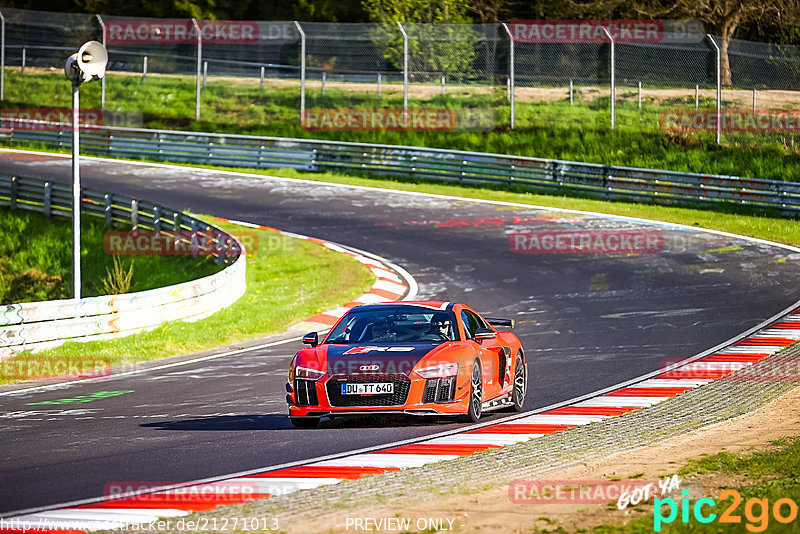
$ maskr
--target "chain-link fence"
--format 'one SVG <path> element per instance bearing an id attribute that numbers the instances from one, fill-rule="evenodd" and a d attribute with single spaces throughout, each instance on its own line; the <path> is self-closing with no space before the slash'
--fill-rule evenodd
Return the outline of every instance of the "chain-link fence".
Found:
<path id="1" fill-rule="evenodd" d="M 786 126 L 786 114 L 800 106 L 800 47 L 729 40 L 705 34 L 700 24 L 669 21 L 518 21 L 506 24 L 307 23 L 291 21 L 198 21 L 191 19 L 148 19 L 55 13 L 2 8 L 0 53 L 0 97 L 4 111 L 18 104 L 67 105 L 69 92 L 54 88 L 66 57 L 89 39 L 101 40 L 109 50 L 108 73 L 102 85 L 86 88 L 88 100 L 104 111 L 140 112 L 145 126 L 186 128 L 236 124 L 242 132 L 294 136 L 309 132 L 442 131 L 486 131 L 508 128 L 615 128 L 664 133 L 715 135 L 795 134 L 800 125 Z"/>

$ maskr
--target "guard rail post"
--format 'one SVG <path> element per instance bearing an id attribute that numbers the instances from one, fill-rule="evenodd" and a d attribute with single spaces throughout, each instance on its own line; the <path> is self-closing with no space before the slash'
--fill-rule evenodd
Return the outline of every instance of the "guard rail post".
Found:
<path id="1" fill-rule="evenodd" d="M 43 214 L 47 217 L 51 216 L 52 189 L 50 181 L 44 183 L 44 191 Z"/>
<path id="2" fill-rule="evenodd" d="M 112 225 L 112 198 L 110 194 L 104 194 L 104 212 L 105 226 L 109 229 Z"/>

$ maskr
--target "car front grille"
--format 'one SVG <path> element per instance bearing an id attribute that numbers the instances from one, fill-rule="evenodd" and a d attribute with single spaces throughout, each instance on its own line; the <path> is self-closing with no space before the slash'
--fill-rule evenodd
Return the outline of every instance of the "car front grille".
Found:
<path id="1" fill-rule="evenodd" d="M 326 388 L 330 405 L 338 407 L 369 406 L 398 406 L 406 403 L 410 388 L 411 380 L 404 374 L 361 374 L 359 375 L 335 375 L 328 380 Z M 352 383 L 392 382 L 393 386 L 393 394 L 365 395 L 341 395 L 341 383 Z"/>

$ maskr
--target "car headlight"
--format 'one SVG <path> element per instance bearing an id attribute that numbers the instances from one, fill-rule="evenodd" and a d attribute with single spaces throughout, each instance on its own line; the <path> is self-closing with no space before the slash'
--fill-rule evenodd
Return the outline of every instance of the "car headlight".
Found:
<path id="1" fill-rule="evenodd" d="M 297 378 L 298 379 L 314 380 L 314 381 L 318 380 L 324 376 L 326 372 L 313 369 L 309 368 L 300 366 L 294 366 L 290 368 L 289 377 L 290 382 Z"/>
<path id="2" fill-rule="evenodd" d="M 425 379 L 445 378 L 455 376 L 458 371 L 458 363 L 447 363 L 415 370 L 418 375 Z"/>

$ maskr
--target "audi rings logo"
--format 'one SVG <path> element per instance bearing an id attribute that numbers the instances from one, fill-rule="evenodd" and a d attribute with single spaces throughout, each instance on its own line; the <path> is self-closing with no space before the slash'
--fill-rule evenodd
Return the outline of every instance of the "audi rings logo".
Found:
<path id="1" fill-rule="evenodd" d="M 376 363 L 372 365 L 363 365 L 359 367 L 360 372 L 361 371 L 376 371 L 380 368 L 379 367 Z"/>

